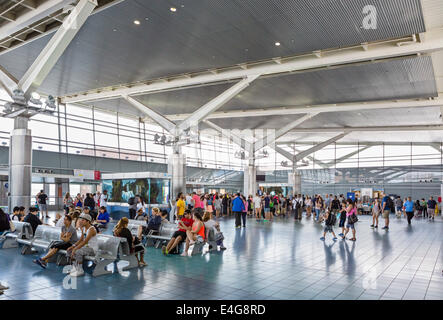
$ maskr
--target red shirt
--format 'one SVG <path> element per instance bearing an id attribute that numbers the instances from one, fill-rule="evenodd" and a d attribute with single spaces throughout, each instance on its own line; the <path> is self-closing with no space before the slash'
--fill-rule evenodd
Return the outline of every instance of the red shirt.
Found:
<path id="1" fill-rule="evenodd" d="M 188 219 L 184 217 L 181 220 L 186 227 L 191 227 L 194 222 L 194 220 L 192 219 Z M 179 228 L 179 231 L 186 232 L 186 230 L 181 228 Z"/>

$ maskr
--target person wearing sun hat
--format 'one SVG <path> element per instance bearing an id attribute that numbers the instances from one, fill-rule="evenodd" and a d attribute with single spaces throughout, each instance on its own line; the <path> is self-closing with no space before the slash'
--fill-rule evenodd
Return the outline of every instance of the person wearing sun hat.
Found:
<path id="1" fill-rule="evenodd" d="M 73 261 L 71 270 L 70 275 L 75 277 L 84 276 L 84 271 L 82 266 L 84 257 L 87 256 L 94 256 L 98 250 L 97 232 L 95 227 L 92 224 L 92 217 L 88 214 L 82 213 L 79 217 L 78 221 L 78 225 L 81 231 L 81 236 L 79 240 L 71 247 L 67 249 L 67 254 L 71 257 Z"/>

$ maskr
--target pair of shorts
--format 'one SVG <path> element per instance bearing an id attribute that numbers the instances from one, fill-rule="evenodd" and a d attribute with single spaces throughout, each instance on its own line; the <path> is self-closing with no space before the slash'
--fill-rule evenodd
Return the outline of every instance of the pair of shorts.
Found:
<path id="1" fill-rule="evenodd" d="M 380 216 L 380 212 L 376 212 L 378 213 L 372 213 L 373 215 L 374 216 L 378 218 Z"/>
<path id="2" fill-rule="evenodd" d="M 72 244 L 68 242 L 60 241 L 58 241 L 54 243 L 50 246 L 50 249 L 67 250 L 70 246 L 71 248 Z"/>
<path id="3" fill-rule="evenodd" d="M 348 229 L 355 229 L 354 224 L 348 223 L 346 225 L 347 230 Z"/>
<path id="4" fill-rule="evenodd" d="M 47 204 L 39 204 L 38 207 L 39 205 L 39 209 L 41 212 L 46 211 L 47 211 Z"/>
<path id="5" fill-rule="evenodd" d="M 342 228 L 345 226 L 346 219 L 342 220 L 340 220 L 339 223 L 339 227 Z"/>
<path id="6" fill-rule="evenodd" d="M 325 233 L 328 232 L 332 233 L 333 231 L 333 230 L 332 226 L 328 225 L 325 225 L 324 231 Z"/>
<path id="7" fill-rule="evenodd" d="M 390 217 L 389 216 L 391 212 L 390 210 L 384 210 L 382 216 L 385 220 L 386 219 Z"/>
<path id="8" fill-rule="evenodd" d="M 265 213 L 270 212 L 270 208 L 264 208 L 264 211 Z"/>
<path id="9" fill-rule="evenodd" d="M 186 232 L 181 231 L 177 230 L 179 231 L 175 231 L 172 237 L 173 238 L 178 238 L 180 236 L 182 239 L 182 241 L 186 240 L 187 235 Z"/>

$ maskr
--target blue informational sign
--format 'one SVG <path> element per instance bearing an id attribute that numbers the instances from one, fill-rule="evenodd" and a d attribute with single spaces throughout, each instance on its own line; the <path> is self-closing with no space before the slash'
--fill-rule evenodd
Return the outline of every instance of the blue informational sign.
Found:
<path id="1" fill-rule="evenodd" d="M 347 195 L 347 199 L 352 199 L 350 200 L 355 201 L 355 193 L 353 192 L 348 192 Z"/>
<path id="2" fill-rule="evenodd" d="M 6 184 L 4 185 L 7 190 L 9 188 L 9 184 L 8 183 L 4 183 Z"/>

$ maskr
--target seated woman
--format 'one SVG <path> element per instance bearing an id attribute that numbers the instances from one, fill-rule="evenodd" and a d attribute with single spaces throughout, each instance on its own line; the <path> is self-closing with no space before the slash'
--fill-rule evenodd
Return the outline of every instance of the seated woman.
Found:
<path id="1" fill-rule="evenodd" d="M 214 229 L 216 242 L 218 247 L 219 245 L 221 250 L 225 250 L 227 248 L 223 246 L 223 242 L 224 238 L 222 233 L 220 230 L 220 226 L 218 222 L 214 220 L 212 214 L 208 212 L 205 212 L 202 219 L 203 220 L 206 231 L 206 238 L 207 238 L 209 234 L 209 230 Z M 209 249 L 211 250 L 212 248 L 210 245 Z"/>
<path id="2" fill-rule="evenodd" d="M 127 217 L 123 217 L 116 225 L 113 231 L 114 236 L 119 237 L 126 238 L 130 249 L 130 253 L 135 253 L 135 254 L 140 268 L 148 265 L 144 260 L 144 248 L 139 239 L 131 234 L 130 230 L 127 228 L 129 221 Z"/>
<path id="3" fill-rule="evenodd" d="M 23 221 L 24 217 L 24 213 L 22 213 L 21 208 L 22 207 L 14 207 L 11 219 L 13 221 Z"/>
<path id="4" fill-rule="evenodd" d="M 148 225 L 146 231 L 146 233 L 149 233 L 151 230 L 159 232 L 158 231 L 162 222 L 162 217 L 159 208 L 156 207 L 152 209 L 152 218 L 149 220 Z"/>
<path id="5" fill-rule="evenodd" d="M 73 245 L 67 249 L 68 254 L 72 257 L 73 263 L 70 275 L 74 277 L 84 276 L 84 271 L 82 265 L 85 256 L 94 256 L 98 250 L 97 232 L 95 227 L 92 224 L 92 219 L 89 215 L 81 214 L 78 220 L 78 224 L 81 230 L 82 234 L 81 238 Z"/>
<path id="6" fill-rule="evenodd" d="M 66 215 L 63 220 L 63 225 L 61 228 L 60 241 L 53 242 L 50 247 L 50 249 L 46 255 L 40 258 L 32 261 L 39 265 L 43 268 L 46 268 L 50 258 L 56 254 L 60 250 L 66 250 L 70 247 L 76 242 L 78 241 L 77 233 L 75 229 L 72 224 L 72 216 Z"/>
<path id="7" fill-rule="evenodd" d="M 98 224 L 98 228 L 106 228 L 110 220 L 110 217 L 108 212 L 107 211 L 106 207 L 102 206 L 103 207 L 100 207 L 99 213 L 97 217 L 96 221 Z"/>
<path id="8" fill-rule="evenodd" d="M 184 252 L 180 255 L 183 256 L 187 256 L 190 245 L 194 244 L 197 241 L 201 242 L 205 241 L 206 237 L 205 228 L 200 211 L 195 210 L 194 213 L 194 221 L 191 230 L 187 230 L 186 232 L 187 236 L 186 241 L 186 246 Z"/>
<path id="9" fill-rule="evenodd" d="M 184 213 L 182 218 L 179 222 L 179 228 L 173 235 L 171 239 L 167 245 L 162 247 L 162 254 L 167 255 L 171 252 L 183 241 L 187 238 L 186 232 L 191 230 L 192 225 L 194 221 L 193 221 L 191 212 L 188 208 Z"/>
<path id="10" fill-rule="evenodd" d="M 144 211 L 144 208 L 139 208 L 137 211 L 136 215 L 135 220 L 142 221 L 146 221 L 147 219 L 146 215 Z"/>

